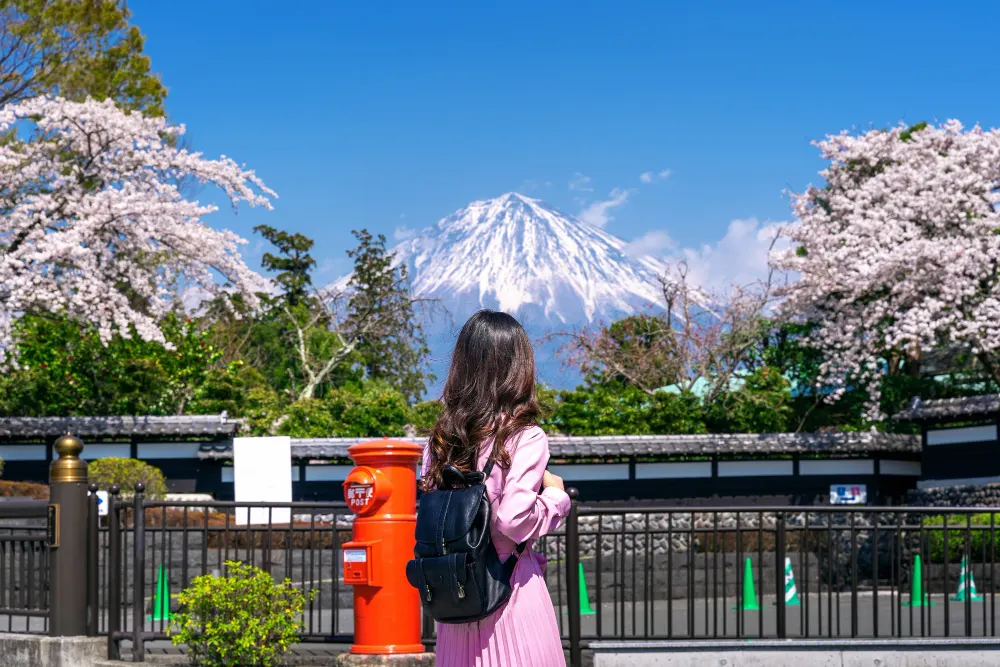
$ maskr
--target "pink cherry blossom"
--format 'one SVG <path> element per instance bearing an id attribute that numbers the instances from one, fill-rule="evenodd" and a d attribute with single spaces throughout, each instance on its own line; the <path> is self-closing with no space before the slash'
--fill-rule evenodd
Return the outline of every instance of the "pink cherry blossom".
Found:
<path id="1" fill-rule="evenodd" d="M 774 266 L 799 273 L 800 278 L 784 289 L 784 311 L 819 324 L 807 342 L 823 352 L 820 382 L 835 387 L 831 400 L 839 399 L 849 382 L 868 389 L 868 417 L 877 420 L 882 372 L 877 361 L 895 352 L 910 360 L 920 359 L 921 351 L 950 344 L 972 351 L 989 367 L 991 357 L 1000 349 L 1000 213 L 1000 132 L 976 127 L 966 131 L 958 121 L 950 121 L 908 133 L 903 126 L 888 131 L 874 130 L 854 137 L 845 132 L 816 143 L 829 165 L 822 173 L 826 188 L 811 187 L 793 198 L 798 223 L 786 231 L 800 249 L 775 254 Z"/>
<path id="2" fill-rule="evenodd" d="M 167 343 L 156 322 L 171 308 L 177 285 L 201 288 L 211 294 L 221 289 L 219 278 L 256 304 L 255 292 L 267 290 L 266 281 L 246 266 L 237 249 L 246 241 L 230 231 L 212 229 L 201 220 L 218 207 L 187 199 L 181 191 L 181 179 L 219 187 L 236 206 L 241 202 L 271 209 L 269 197 L 277 197 L 256 175 L 228 158 L 209 159 L 175 145 L 184 128 L 167 124 L 166 120 L 122 111 L 110 101 L 77 102 L 39 97 L 0 108 L 0 133 L 15 132 L 19 140 L 0 143 L 0 356 L 0 361 L 9 358 L 12 329 L 17 318 L 26 312 L 61 313 L 94 324 L 105 342 L 116 333 L 129 337 L 132 325 L 142 339 Z"/>

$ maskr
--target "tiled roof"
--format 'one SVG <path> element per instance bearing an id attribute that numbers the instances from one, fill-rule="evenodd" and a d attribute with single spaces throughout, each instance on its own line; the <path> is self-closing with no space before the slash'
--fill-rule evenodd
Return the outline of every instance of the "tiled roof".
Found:
<path id="1" fill-rule="evenodd" d="M 229 418 L 224 413 L 219 415 L 189 416 L 120 416 L 98 417 L 12 417 L 0 418 L 0 437 L 27 438 L 54 438 L 70 433 L 81 438 L 137 436 L 208 436 L 231 435 L 237 432 L 241 421 Z"/>
<path id="2" fill-rule="evenodd" d="M 1000 394 L 991 394 L 948 399 L 942 399 L 922 401 L 915 397 L 909 407 L 894 415 L 894 420 L 909 421 L 929 420 L 956 417 L 988 415 L 1000 412 Z"/>
<path id="3" fill-rule="evenodd" d="M 801 453 L 859 454 L 878 452 L 918 453 L 921 449 L 917 436 L 863 433 L 776 434 L 742 434 L 615 436 L 549 436 L 550 455 L 554 458 L 568 458 L 729 454 L 778 454 Z M 292 456 L 301 459 L 346 459 L 349 446 L 368 439 L 344 438 L 324 439 L 291 439 Z M 200 457 L 227 459 L 232 457 L 231 447 L 227 443 L 203 444 Z M 423 444 L 420 440 L 405 438 L 403 440 Z"/>

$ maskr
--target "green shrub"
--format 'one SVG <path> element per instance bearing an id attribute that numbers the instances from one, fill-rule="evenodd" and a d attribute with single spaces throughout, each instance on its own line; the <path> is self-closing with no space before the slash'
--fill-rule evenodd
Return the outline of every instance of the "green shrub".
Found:
<path id="1" fill-rule="evenodd" d="M 970 529 L 968 533 L 969 553 L 972 562 L 989 562 L 991 555 L 990 513 L 982 513 L 969 516 Z M 922 522 L 925 527 L 926 549 L 928 560 L 933 563 L 945 563 L 946 543 L 944 529 L 944 516 L 938 515 L 926 517 Z M 949 564 L 959 564 L 966 553 L 966 516 L 948 516 L 947 554 Z M 995 529 L 992 535 L 992 546 L 996 554 L 1000 554 L 1000 513 L 993 516 Z"/>
<path id="2" fill-rule="evenodd" d="M 313 438 L 332 437 L 336 427 L 336 423 L 325 403 L 319 399 L 311 398 L 309 399 L 301 399 L 287 407 L 287 411 L 278 428 L 277 434 L 300 438 Z"/>
<path id="3" fill-rule="evenodd" d="M 302 438 L 337 437 L 365 437 L 396 436 L 404 434 L 408 415 L 408 408 L 405 397 L 397 390 L 379 382 L 367 382 L 360 388 L 344 388 L 332 390 L 322 399 L 302 399 L 290 405 L 278 429 L 278 434 Z"/>
<path id="4" fill-rule="evenodd" d="M 167 493 L 166 481 L 163 474 L 159 469 L 140 460 L 128 458 L 103 458 L 89 463 L 88 470 L 89 482 L 97 484 L 103 490 L 109 489 L 113 485 L 118 485 L 121 491 L 121 497 L 126 498 L 133 496 L 136 483 L 141 482 L 145 485 L 145 493 L 147 498 L 154 499 L 162 499 Z"/>
<path id="5" fill-rule="evenodd" d="M 338 437 L 364 437 L 397 436 L 404 434 L 408 415 L 408 406 L 405 396 L 393 387 L 380 382 L 366 382 L 360 391 L 341 389 L 330 391 L 325 400 L 331 413 L 338 422 L 334 435 Z"/>
<path id="6" fill-rule="evenodd" d="M 275 666 L 291 645 L 297 641 L 302 625 L 301 617 L 307 597 L 287 579 L 277 584 L 270 574 L 258 568 L 227 560 L 225 578 L 206 575 L 195 578 L 189 587 L 178 595 L 180 609 L 173 617 L 169 635 L 174 645 L 185 644 L 192 664 L 204 667 L 229 667 L 234 665 Z"/>
<path id="7" fill-rule="evenodd" d="M 429 432 L 435 425 L 443 410 L 443 404 L 439 401 L 434 400 L 417 403 L 409 408 L 409 422 L 418 432 L 422 433 Z"/>

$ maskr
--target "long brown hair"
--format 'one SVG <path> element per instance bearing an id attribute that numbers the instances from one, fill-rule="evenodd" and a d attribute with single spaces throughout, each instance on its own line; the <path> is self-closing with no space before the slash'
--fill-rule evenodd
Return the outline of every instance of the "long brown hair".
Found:
<path id="1" fill-rule="evenodd" d="M 506 313 L 484 310 L 472 316 L 464 325 L 457 340 L 442 397 L 443 411 L 431 432 L 429 443 L 431 458 L 423 483 L 424 489 L 440 488 L 442 484 L 442 467 L 452 465 L 464 471 L 476 470 L 481 443 L 492 437 L 494 441 L 491 455 L 500 467 L 510 466 L 510 454 L 505 447 L 507 440 L 520 430 L 536 424 L 539 411 L 535 388 L 535 363 L 530 339 L 516 319 Z"/>

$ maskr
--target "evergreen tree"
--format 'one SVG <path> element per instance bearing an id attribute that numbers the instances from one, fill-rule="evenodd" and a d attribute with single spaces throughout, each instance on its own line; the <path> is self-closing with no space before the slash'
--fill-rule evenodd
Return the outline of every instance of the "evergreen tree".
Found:
<path id="1" fill-rule="evenodd" d="M 367 379 L 385 381 L 400 391 L 412 401 L 418 399 L 425 392 L 427 383 L 435 379 L 427 371 L 427 357 L 429 353 L 425 335 L 415 307 L 420 301 L 411 296 L 408 271 L 405 264 L 394 265 L 394 255 L 385 249 L 385 235 L 374 236 L 366 230 L 352 231 L 359 245 L 347 253 L 354 261 L 354 270 L 350 283 L 350 298 L 348 306 L 348 319 L 355 322 L 370 321 L 379 323 L 360 334 L 358 349 Z"/>

